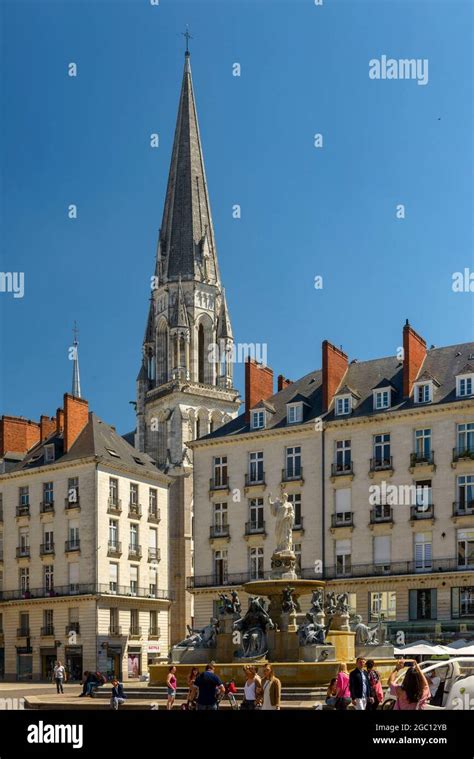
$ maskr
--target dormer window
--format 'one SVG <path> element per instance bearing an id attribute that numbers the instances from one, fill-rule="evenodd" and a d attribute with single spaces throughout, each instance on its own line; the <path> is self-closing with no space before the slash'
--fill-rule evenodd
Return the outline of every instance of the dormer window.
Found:
<path id="1" fill-rule="evenodd" d="M 261 429 L 265 428 L 265 411 L 262 409 L 258 409 L 260 410 L 252 411 L 251 422 L 251 428 L 255 430 L 257 429 Z"/>
<path id="2" fill-rule="evenodd" d="M 457 386 L 456 389 L 456 393 L 457 397 L 469 397 L 473 395 L 474 381 L 474 374 L 465 375 L 459 376 L 456 379 Z"/>
<path id="3" fill-rule="evenodd" d="M 49 463 L 54 462 L 55 458 L 55 448 L 54 444 L 49 444 L 44 447 L 44 461 L 45 463 Z"/>
<path id="4" fill-rule="evenodd" d="M 432 400 L 432 382 L 424 382 L 422 383 L 415 383 L 414 388 L 414 402 L 419 404 L 424 403 L 430 403 Z"/>
<path id="5" fill-rule="evenodd" d="M 345 415 L 350 413 L 352 409 L 352 399 L 350 395 L 340 396 L 336 397 L 335 412 L 337 416 Z"/>
<path id="6" fill-rule="evenodd" d="M 297 403 L 287 404 L 287 420 L 288 424 L 293 424 L 302 422 L 303 416 L 303 407 L 301 402 Z"/>
<path id="7" fill-rule="evenodd" d="M 373 391 L 373 408 L 376 410 L 380 410 L 391 407 L 391 392 L 390 388 L 385 388 L 387 389 Z"/>

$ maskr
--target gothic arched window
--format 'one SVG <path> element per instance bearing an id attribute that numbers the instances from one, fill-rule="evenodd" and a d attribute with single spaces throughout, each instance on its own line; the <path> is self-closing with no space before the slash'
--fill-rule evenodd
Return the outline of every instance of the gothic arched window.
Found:
<path id="1" fill-rule="evenodd" d="M 168 354 L 169 350 L 168 343 L 168 327 L 166 319 L 161 319 L 158 326 L 157 333 L 157 353 L 156 357 L 157 371 L 157 380 L 158 384 L 162 384 L 168 382 Z"/>

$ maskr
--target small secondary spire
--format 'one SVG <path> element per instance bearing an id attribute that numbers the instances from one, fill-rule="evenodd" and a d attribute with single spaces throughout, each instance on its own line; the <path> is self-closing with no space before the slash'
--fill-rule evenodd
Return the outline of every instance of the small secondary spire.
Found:
<path id="1" fill-rule="evenodd" d="M 77 338 L 78 332 L 76 321 L 74 322 L 73 333 L 74 338 L 73 341 L 73 365 L 72 388 L 72 396 L 77 398 L 81 398 L 80 377 L 79 367 L 78 348 L 78 342 Z"/>

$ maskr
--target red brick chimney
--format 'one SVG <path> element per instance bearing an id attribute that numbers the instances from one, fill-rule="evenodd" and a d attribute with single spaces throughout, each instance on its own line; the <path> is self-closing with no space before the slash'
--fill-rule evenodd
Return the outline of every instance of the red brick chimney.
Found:
<path id="1" fill-rule="evenodd" d="M 344 352 L 325 340 L 322 344 L 322 374 L 323 410 L 327 411 L 331 403 L 335 393 L 341 382 L 348 368 L 348 357 Z"/>
<path id="2" fill-rule="evenodd" d="M 49 417 L 45 415 L 41 415 L 40 420 L 40 438 L 42 442 L 56 431 L 56 418 L 54 417 L 49 418 Z"/>
<path id="3" fill-rule="evenodd" d="M 64 413 L 63 409 L 59 408 L 58 408 L 56 412 L 56 430 L 58 434 L 62 432 L 64 429 Z"/>
<path id="4" fill-rule="evenodd" d="M 64 453 L 68 452 L 77 438 L 88 422 L 88 402 L 83 399 L 77 398 L 69 394 L 64 394 Z"/>
<path id="5" fill-rule="evenodd" d="M 409 397 L 412 391 L 414 382 L 419 373 L 426 356 L 426 342 L 410 325 L 407 319 L 403 329 L 403 349 L 404 353 L 403 368 L 403 393 L 404 397 Z"/>
<path id="6" fill-rule="evenodd" d="M 245 365 L 245 417 L 247 422 L 250 418 L 250 409 L 254 407 L 259 401 L 264 400 L 273 395 L 273 371 L 271 368 L 258 363 L 249 356 Z"/>
<path id="7" fill-rule="evenodd" d="M 27 420 L 21 417 L 9 416 L 2 416 L 0 420 L 0 456 L 2 456 L 7 452 L 12 452 L 25 453 L 36 444 L 40 441 L 40 424 Z"/>
<path id="8" fill-rule="evenodd" d="M 279 392 L 284 389 L 291 384 L 292 384 L 292 381 L 286 378 L 283 375 L 279 374 L 278 377 L 277 381 L 278 385 L 278 392 Z"/>

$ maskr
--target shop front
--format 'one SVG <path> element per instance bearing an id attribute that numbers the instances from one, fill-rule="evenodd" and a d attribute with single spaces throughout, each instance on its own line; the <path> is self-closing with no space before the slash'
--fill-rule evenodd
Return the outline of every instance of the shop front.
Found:
<path id="1" fill-rule="evenodd" d="M 57 652 L 55 648 L 40 648 L 41 670 L 41 680 L 52 680 L 54 667 L 57 659 Z"/>
<path id="2" fill-rule="evenodd" d="M 106 666 L 106 675 L 109 680 L 114 677 L 120 680 L 122 679 L 122 669 L 121 665 L 122 661 L 122 646 L 116 646 L 108 645 L 106 651 L 107 651 Z"/>
<path id="3" fill-rule="evenodd" d="M 148 652 L 147 665 L 149 666 L 153 664 L 158 664 L 160 661 L 160 647 L 159 643 L 152 642 L 148 644 Z"/>
<path id="4" fill-rule="evenodd" d="M 139 679 L 141 672 L 141 660 L 142 656 L 141 647 L 133 647 L 129 646 L 127 652 L 128 679 Z"/>
<path id="5" fill-rule="evenodd" d="M 65 651 L 65 663 L 68 679 L 71 681 L 81 681 L 83 673 L 83 661 L 82 646 L 66 646 Z"/>
<path id="6" fill-rule="evenodd" d="M 31 647 L 17 647 L 16 677 L 18 681 L 31 681 L 33 678 L 33 656 Z"/>

